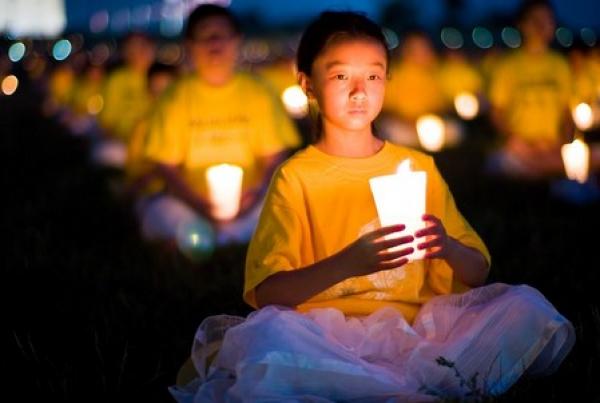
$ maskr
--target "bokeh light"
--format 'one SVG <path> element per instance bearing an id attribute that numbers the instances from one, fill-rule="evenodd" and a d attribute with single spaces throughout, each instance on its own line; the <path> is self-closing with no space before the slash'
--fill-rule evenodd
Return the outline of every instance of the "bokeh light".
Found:
<path id="1" fill-rule="evenodd" d="M 14 75 L 9 75 L 3 79 L 1 85 L 2 93 L 8 96 L 9 96 L 15 93 L 18 87 L 19 82 L 16 76 Z"/>
<path id="2" fill-rule="evenodd" d="M 216 239 L 215 231 L 209 223 L 201 219 L 198 219 L 190 222 L 186 222 L 179 226 L 176 237 L 179 250 L 187 257 L 196 262 L 203 261 L 211 257 L 214 251 Z"/>
<path id="3" fill-rule="evenodd" d="M 290 115 L 296 118 L 301 118 L 305 117 L 308 113 L 308 99 L 306 95 L 302 89 L 299 85 L 292 85 L 284 90 L 282 94 L 282 100 L 287 110 Z"/>
<path id="4" fill-rule="evenodd" d="M 590 105 L 586 103 L 580 103 L 576 105 L 572 112 L 572 117 L 575 124 L 579 130 L 586 130 L 592 127 L 594 118 L 593 117 L 593 113 L 592 109 Z"/>
<path id="5" fill-rule="evenodd" d="M 507 47 L 515 49 L 521 46 L 522 40 L 520 32 L 516 28 L 512 27 L 504 27 L 501 32 L 501 36 L 502 40 Z"/>
<path id="6" fill-rule="evenodd" d="M 555 34 L 556 39 L 558 43 L 562 46 L 567 48 L 573 45 L 573 33 L 568 28 L 562 27 L 560 27 L 556 29 Z"/>
<path id="7" fill-rule="evenodd" d="M 479 103 L 477 97 L 471 93 L 467 92 L 460 92 L 454 99 L 454 105 L 458 115 L 463 119 L 467 120 L 471 120 L 475 118 L 479 111 Z"/>
<path id="8" fill-rule="evenodd" d="M 26 50 L 26 46 L 21 42 L 16 42 L 9 47 L 8 54 L 10 60 L 15 63 L 19 61 L 24 57 Z"/>
<path id="9" fill-rule="evenodd" d="M 392 50 L 393 49 L 397 48 L 399 45 L 399 38 L 396 32 L 393 30 L 389 28 L 383 28 L 383 33 L 385 37 L 388 49 Z"/>
<path id="10" fill-rule="evenodd" d="M 485 49 L 491 48 L 493 46 L 494 42 L 493 36 L 491 32 L 487 29 L 483 27 L 478 26 L 473 29 L 472 33 L 472 37 L 474 44 L 480 48 Z"/>
<path id="11" fill-rule="evenodd" d="M 443 148 L 445 140 L 445 129 L 443 120 L 439 116 L 432 114 L 428 114 L 418 118 L 416 125 L 418 137 L 422 148 L 433 153 L 439 151 Z"/>
<path id="12" fill-rule="evenodd" d="M 108 11 L 103 10 L 95 13 L 90 19 L 89 28 L 92 33 L 100 33 L 106 30 L 109 24 L 110 18 Z"/>
<path id="13" fill-rule="evenodd" d="M 87 101 L 86 107 L 89 114 L 95 115 L 99 114 L 102 110 L 104 105 L 104 101 L 103 97 L 99 94 L 94 94 L 96 95 L 91 96 Z"/>
<path id="14" fill-rule="evenodd" d="M 458 29 L 451 27 L 446 27 L 441 30 L 441 41 L 447 48 L 452 49 L 459 49 L 463 47 L 464 43 L 463 35 Z"/>
<path id="15" fill-rule="evenodd" d="M 58 61 L 62 61 L 68 58 L 72 50 L 72 46 L 70 41 L 66 39 L 63 39 L 56 42 L 53 47 L 52 51 L 52 55 L 54 59 Z"/>
<path id="16" fill-rule="evenodd" d="M 595 46 L 597 41 L 597 35 L 592 29 L 585 27 L 580 30 L 580 36 L 582 40 L 583 40 L 585 44 L 591 47 Z"/>

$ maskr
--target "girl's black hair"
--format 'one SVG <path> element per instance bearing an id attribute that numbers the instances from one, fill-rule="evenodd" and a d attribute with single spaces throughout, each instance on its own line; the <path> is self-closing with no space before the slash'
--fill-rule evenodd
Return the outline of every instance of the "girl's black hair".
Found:
<path id="1" fill-rule="evenodd" d="M 327 46 L 333 40 L 339 38 L 361 38 L 370 39 L 381 44 L 386 53 L 386 59 L 389 60 L 389 52 L 386 40 L 380 26 L 368 18 L 363 14 L 355 12 L 345 12 L 327 11 L 320 14 L 320 16 L 308 26 L 304 32 L 300 41 L 297 53 L 297 68 L 299 72 L 302 72 L 310 76 L 313 63 L 318 56 Z"/>
<path id="2" fill-rule="evenodd" d="M 307 27 L 302 36 L 299 45 L 296 58 L 297 70 L 311 77 L 313 64 L 315 60 L 328 45 L 335 40 L 352 39 L 365 39 L 372 40 L 377 43 L 381 44 L 385 52 L 387 65 L 389 66 L 390 54 L 385 37 L 380 26 L 361 13 L 353 12 L 327 11 L 320 14 L 320 16 Z M 322 126 L 321 116 L 317 115 L 312 137 L 313 142 L 317 141 L 321 138 Z M 372 123 L 372 129 L 375 134 L 377 129 Z"/>

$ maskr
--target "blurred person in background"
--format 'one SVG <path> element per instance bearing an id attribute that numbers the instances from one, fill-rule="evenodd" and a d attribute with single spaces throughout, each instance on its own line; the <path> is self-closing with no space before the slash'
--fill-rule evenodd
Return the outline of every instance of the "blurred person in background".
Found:
<path id="1" fill-rule="evenodd" d="M 563 165 L 560 153 L 560 146 L 572 139 L 573 127 L 569 110 L 573 81 L 567 61 L 562 55 L 550 49 L 556 27 L 553 9 L 547 1 L 535 0 L 524 2 L 518 14 L 518 26 L 523 38 L 523 46 L 509 53 L 493 73 L 490 86 L 491 118 L 495 127 L 502 137 L 502 145 L 499 151 L 491 156 L 488 166 L 491 172 L 522 178 L 543 178 L 563 173 Z"/>
<path id="2" fill-rule="evenodd" d="M 103 92 L 104 105 L 99 117 L 99 121 L 102 131 L 102 139 L 94 149 L 93 154 L 93 160 L 102 166 L 109 166 L 122 169 L 126 161 L 127 149 L 127 144 L 136 124 L 148 111 L 150 100 L 147 84 L 147 73 L 155 57 L 155 44 L 151 37 L 144 33 L 138 32 L 131 32 L 122 40 L 122 53 L 123 65 L 112 71 L 107 77 Z"/>
<path id="3" fill-rule="evenodd" d="M 178 74 L 176 66 L 155 62 L 149 69 L 147 75 L 147 80 L 148 92 L 150 99 L 150 105 L 145 116 L 136 124 L 128 143 L 127 152 L 127 159 L 125 167 L 126 179 L 126 194 L 133 199 L 162 189 L 162 182 L 158 177 L 154 165 L 144 157 L 144 147 L 146 143 L 149 130 L 149 123 L 155 110 L 157 101 L 160 97 L 176 79 Z"/>
<path id="4" fill-rule="evenodd" d="M 396 144 L 418 147 L 419 145 L 415 124 L 418 118 L 424 115 L 433 113 L 440 114 L 446 110 L 447 106 L 439 76 L 439 60 L 430 38 L 424 32 L 416 30 L 407 33 L 399 47 L 400 57 L 392 62 L 389 74 L 389 81 L 385 96 L 382 115 L 379 120 L 380 136 Z"/>
<path id="5" fill-rule="evenodd" d="M 160 100 L 151 122 L 144 155 L 154 162 L 157 170 L 166 182 L 168 191 L 148 198 L 142 210 L 142 234 L 146 239 L 171 241 L 177 239 L 178 231 L 189 222 L 202 222 L 211 226 L 216 234 L 216 243 L 247 242 L 252 235 L 273 170 L 288 155 L 288 150 L 299 146 L 300 138 L 295 126 L 284 110 L 278 95 L 272 92 L 270 88 L 249 74 L 240 72 L 237 67 L 242 37 L 240 24 L 228 9 L 215 5 L 200 5 L 189 15 L 185 33 L 185 40 L 194 71 L 174 84 Z M 243 169 L 242 191 L 239 212 L 235 218 L 225 221 L 215 220 L 214 205 L 210 202 L 206 172 L 209 167 L 224 163 L 236 165 Z"/>
<path id="6" fill-rule="evenodd" d="M 104 65 L 94 64 L 88 58 L 81 72 L 75 79 L 69 99 L 69 113 L 65 120 L 67 126 L 73 134 L 94 136 L 99 134 L 96 122 L 96 118 L 103 108 L 104 102 L 102 95 L 105 73 Z"/>

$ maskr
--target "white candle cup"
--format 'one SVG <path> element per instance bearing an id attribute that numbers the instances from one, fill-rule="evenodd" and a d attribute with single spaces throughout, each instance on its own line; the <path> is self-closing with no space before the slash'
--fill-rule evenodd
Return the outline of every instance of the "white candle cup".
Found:
<path id="1" fill-rule="evenodd" d="M 474 119 L 477 115 L 479 111 L 479 104 L 478 100 L 476 96 L 468 92 L 460 92 L 454 99 L 454 105 L 457 113 L 462 119 L 466 120 L 470 120 Z"/>
<path id="2" fill-rule="evenodd" d="M 416 123 L 417 132 L 420 144 L 426 151 L 435 152 L 439 151 L 443 148 L 445 140 L 445 125 L 443 120 L 439 116 L 430 114 L 419 117 Z"/>
<path id="3" fill-rule="evenodd" d="M 400 236 L 413 235 L 419 230 L 425 227 L 422 217 L 426 208 L 426 190 L 427 176 L 425 171 L 410 171 L 410 160 L 405 160 L 399 166 L 396 174 L 374 177 L 369 180 L 370 187 L 373 195 L 381 226 L 404 224 L 406 227 Z M 414 247 L 414 252 L 408 256 L 409 261 L 423 259 L 426 250 L 417 250 L 417 244 L 423 241 L 415 239 L 411 244 L 403 245 L 395 249 L 403 249 L 410 246 Z"/>
<path id="4" fill-rule="evenodd" d="M 206 172 L 209 194 L 209 199 L 212 204 L 212 215 L 215 219 L 222 220 L 229 220 L 235 217 L 239 211 L 240 205 L 243 175 L 243 169 L 239 166 L 228 164 L 219 164 L 208 168 Z"/>
<path id="5" fill-rule="evenodd" d="M 572 180 L 576 180 L 580 183 L 586 182 L 588 177 L 589 163 L 589 154 L 590 156 L 589 147 L 584 142 L 576 138 L 572 143 L 563 145 L 561 148 L 561 154 L 567 177 Z"/>

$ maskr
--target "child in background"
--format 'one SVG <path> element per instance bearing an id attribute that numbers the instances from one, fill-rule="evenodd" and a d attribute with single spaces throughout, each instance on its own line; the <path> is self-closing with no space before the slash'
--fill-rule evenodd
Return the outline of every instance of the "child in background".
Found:
<path id="1" fill-rule="evenodd" d="M 181 401 L 342 401 L 432 401 L 444 397 L 477 397 L 505 392 L 522 374 L 543 374 L 555 370 L 574 344 L 574 328 L 538 291 L 527 286 L 485 285 L 491 259 L 484 244 L 460 213 L 447 186 L 430 156 L 382 141 L 373 134 L 372 124 L 382 107 L 388 63 L 387 47 L 380 27 L 362 15 L 345 12 L 325 12 L 307 28 L 300 43 L 297 58 L 299 80 L 308 97 L 317 102 L 320 112 L 317 141 L 282 164 L 273 177 L 257 229 L 249 246 L 246 264 L 244 299 L 257 310 L 246 319 L 222 315 L 207 318 L 198 328 L 192 354 L 198 377 L 185 387 L 173 387 L 170 392 Z M 409 158 L 415 170 L 427 172 L 427 213 L 423 217 L 423 228 L 413 233 L 403 232 L 404 225 L 379 227 L 368 178 L 394 173 L 399 162 Z M 426 252 L 423 260 L 408 261 L 415 248 Z M 207 371 L 206 358 L 218 351 Z"/>
<path id="2" fill-rule="evenodd" d="M 216 229 L 218 244 L 248 242 L 255 227 L 266 190 L 274 168 L 287 154 L 287 150 L 299 146 L 300 138 L 294 124 L 284 111 L 279 96 L 253 76 L 238 71 L 237 64 L 242 39 L 240 25 L 228 9 L 215 5 L 199 5 L 189 16 L 186 29 L 186 44 L 195 70 L 174 84 L 160 101 L 150 124 L 150 130 L 144 154 L 147 158 L 154 162 L 158 171 L 167 183 L 168 193 L 154 198 L 145 208 L 143 214 L 143 233 L 148 240 L 169 241 L 176 239 L 179 230 L 191 222 L 205 223 Z M 213 207 L 209 201 L 206 171 L 210 166 L 224 163 L 233 164 L 243 168 L 243 181 L 240 213 L 233 219 L 228 221 L 218 221 L 213 218 Z"/>

